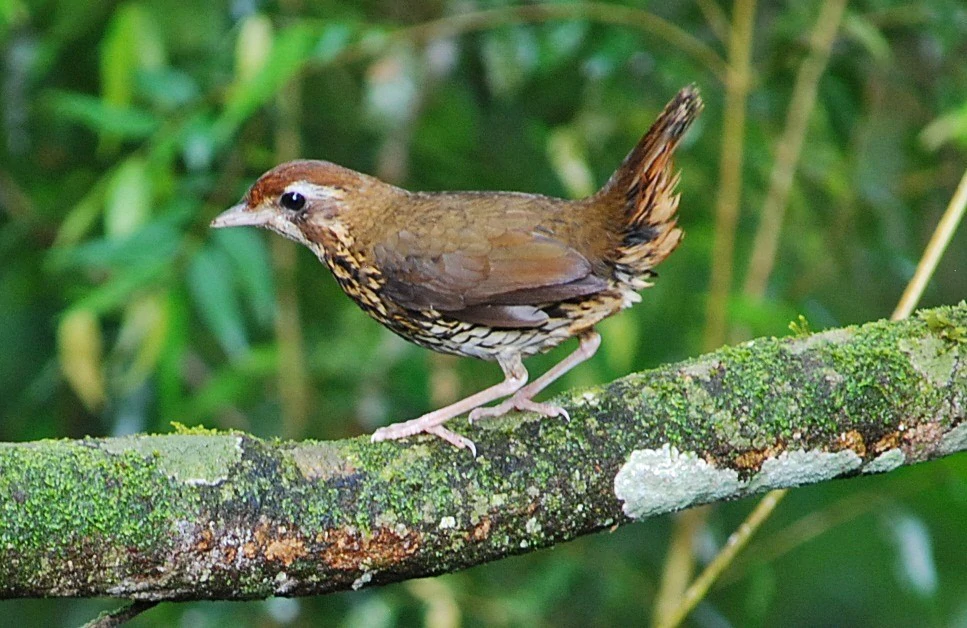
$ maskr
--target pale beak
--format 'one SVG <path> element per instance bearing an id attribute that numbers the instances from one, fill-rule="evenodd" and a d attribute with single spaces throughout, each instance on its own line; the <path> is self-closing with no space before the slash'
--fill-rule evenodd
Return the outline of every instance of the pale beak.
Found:
<path id="1" fill-rule="evenodd" d="M 270 210 L 260 208 L 250 209 L 246 203 L 240 203 L 231 207 L 220 214 L 210 223 L 210 227 L 217 228 L 243 226 L 266 226 L 271 220 L 273 215 Z"/>

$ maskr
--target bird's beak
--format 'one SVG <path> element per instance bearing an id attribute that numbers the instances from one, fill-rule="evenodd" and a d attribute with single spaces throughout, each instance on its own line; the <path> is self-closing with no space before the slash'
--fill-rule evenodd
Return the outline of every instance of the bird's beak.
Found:
<path id="1" fill-rule="evenodd" d="M 272 215 L 270 211 L 266 209 L 256 208 L 251 208 L 244 202 L 233 206 L 218 215 L 209 225 L 214 228 L 245 226 L 265 226 L 271 219 Z"/>

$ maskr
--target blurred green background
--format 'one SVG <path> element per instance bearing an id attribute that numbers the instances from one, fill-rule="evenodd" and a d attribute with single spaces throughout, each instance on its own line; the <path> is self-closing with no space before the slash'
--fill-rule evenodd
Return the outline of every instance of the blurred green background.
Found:
<path id="1" fill-rule="evenodd" d="M 960 0 L 852 2 L 837 20 L 827 66 L 810 39 L 821 11 L 835 11 L 835 2 L 763 2 L 754 7 L 746 129 L 737 135 L 725 95 L 732 5 L 722 0 L 523 7 L 511 3 L 434 0 L 400 2 L 0 0 L 0 441 L 171 431 L 170 421 L 291 438 L 343 438 L 413 416 L 498 380 L 495 366 L 438 356 L 396 338 L 360 312 L 307 250 L 256 230 L 209 231 L 211 217 L 238 199 L 261 172 L 294 156 L 327 159 L 414 189 L 502 189 L 581 197 L 602 183 L 680 86 L 698 83 L 707 109 L 681 148 L 681 223 L 688 234 L 640 305 L 602 324 L 603 350 L 570 374 L 554 390 L 610 379 L 755 335 L 784 335 L 800 313 L 815 330 L 889 316 L 967 163 L 967 6 Z M 967 459 L 962 456 L 894 473 L 793 491 L 739 561 L 688 620 L 696 626 L 967 626 Z M 457 626 L 639 626 L 649 619 L 675 517 L 662 518 L 445 577 L 311 599 L 162 605 L 131 623 L 136 626 Z M 788 111 L 799 81 L 806 80 L 805 141 L 779 227 L 761 228 L 778 148 L 788 144 Z M 119 604 L 111 600 L 0 601 L 1 623 L 71 627 Z M 967 296 L 967 232 L 955 235 L 922 305 L 954 303 Z M 695 551 L 706 562 L 755 503 L 747 500 L 714 508 Z M 728 203 L 721 172 L 741 165 L 737 223 L 716 226 L 716 208 Z M 763 289 L 747 285 L 757 238 L 777 244 Z M 711 281 L 729 297 L 711 311 L 729 326 L 717 332 L 707 313 Z M 538 374 L 572 348 L 570 344 L 528 362 Z M 810 83 L 803 64 L 819 71 Z"/>

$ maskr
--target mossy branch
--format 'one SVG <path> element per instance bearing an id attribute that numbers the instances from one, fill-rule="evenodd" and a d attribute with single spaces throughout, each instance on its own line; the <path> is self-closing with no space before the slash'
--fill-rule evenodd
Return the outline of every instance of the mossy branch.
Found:
<path id="1" fill-rule="evenodd" d="M 0 445 L 0 597 L 115 596 L 141 600 L 238 599 L 315 594 L 447 572 L 557 543 L 600 529 L 697 504 L 745 496 L 770 489 L 880 472 L 967 449 L 967 303 L 958 306 L 925 311 L 905 322 L 884 322 L 783 339 L 762 339 L 567 395 L 570 423 L 519 416 L 464 429 L 478 444 L 477 458 L 431 437 L 371 445 L 366 437 L 331 443 L 267 442 L 236 433 L 197 433 Z"/>

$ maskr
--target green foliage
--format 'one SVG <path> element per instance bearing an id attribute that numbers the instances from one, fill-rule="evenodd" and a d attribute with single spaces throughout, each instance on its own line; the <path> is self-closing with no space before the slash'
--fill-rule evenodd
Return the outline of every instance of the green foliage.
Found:
<path id="1" fill-rule="evenodd" d="M 790 322 L 788 326 L 791 333 L 796 336 L 809 336 L 812 332 L 809 323 L 805 316 L 799 315 L 796 320 Z"/>
<path id="2" fill-rule="evenodd" d="M 498 378 L 493 365 L 433 359 L 365 319 L 308 251 L 296 251 L 294 266 L 266 234 L 240 230 L 212 233 L 206 224 L 285 154 L 328 159 L 415 189 L 510 189 L 566 196 L 602 184 L 676 89 L 697 82 L 707 101 L 706 111 L 680 150 L 682 225 L 688 235 L 639 306 L 604 324 L 601 355 L 568 376 L 556 391 L 700 353 L 710 265 L 733 263 L 737 279 L 728 310 L 733 327 L 754 335 L 785 335 L 799 312 L 816 330 L 889 316 L 963 171 L 967 141 L 967 27 L 959 0 L 901 4 L 887 0 L 850 2 L 818 92 L 779 238 L 779 249 L 764 301 L 740 294 L 798 67 L 808 54 L 819 3 L 775 3 L 760 7 L 753 46 L 754 85 L 749 99 L 736 260 L 712 260 L 724 98 L 720 61 L 728 54 L 717 3 L 652 3 L 643 11 L 614 3 L 552 19 L 534 11 L 514 17 L 510 2 L 482 3 L 495 11 L 461 23 L 468 4 L 457 2 L 198 3 L 179 0 L 111 3 L 0 1 L 0 440 L 172 430 L 171 422 L 250 431 L 262 437 L 291 433 L 293 370 L 306 377 L 307 437 L 330 438 L 369 431 L 379 424 L 416 415 L 454 395 L 478 389 Z M 958 459 L 888 477 L 795 492 L 757 546 L 769 562 L 746 564 L 734 584 L 712 593 L 703 612 L 739 625 L 855 623 L 882 624 L 951 623 L 963 615 L 963 552 L 967 466 Z M 135 622 L 135 626 L 192 622 L 259 624 L 296 612 L 295 623 L 407 625 L 454 607 L 467 624 L 639 624 L 657 586 L 670 520 L 665 518 L 544 553 L 438 579 L 431 596 L 419 583 L 295 603 L 161 607 Z M 967 293 L 967 236 L 962 228 L 946 252 L 922 305 L 960 302 Z M 0 602 L 37 625 L 77 624 L 96 615 L 94 602 Z M 712 515 L 709 543 L 720 543 L 750 507 L 739 502 Z M 917 554 L 935 582 L 924 590 L 906 549 L 910 543 L 933 550 Z M 966 332 L 941 320 L 927 320 L 946 341 L 963 343 Z M 849 517 L 839 514 L 846 496 L 865 491 L 876 506 L 853 506 Z M 570 347 L 528 361 L 537 374 Z M 289 342 L 302 342 L 304 361 L 292 364 Z M 296 340 L 280 326 L 298 313 Z"/>
<path id="3" fill-rule="evenodd" d="M 940 337 L 951 342 L 958 343 L 962 343 L 967 342 L 967 328 L 961 325 L 956 325 L 944 311 L 931 311 L 921 315 L 931 330 L 937 332 Z"/>

